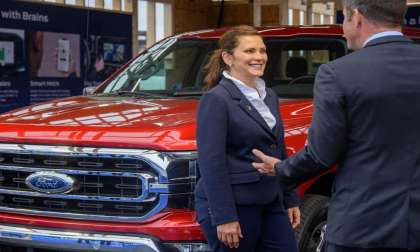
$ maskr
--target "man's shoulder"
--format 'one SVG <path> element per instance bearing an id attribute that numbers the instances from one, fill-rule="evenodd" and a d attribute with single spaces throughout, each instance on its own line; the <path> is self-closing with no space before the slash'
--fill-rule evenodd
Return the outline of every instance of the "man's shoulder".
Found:
<path id="1" fill-rule="evenodd" d="M 345 68 L 365 68 L 365 65 L 369 65 L 372 60 L 379 60 L 378 57 L 383 57 L 386 55 L 377 55 L 376 51 L 377 51 L 378 48 L 373 47 L 369 47 L 367 48 L 363 48 L 356 51 L 354 51 L 344 56 L 327 63 L 328 66 L 334 69 Z"/>
<path id="2" fill-rule="evenodd" d="M 348 68 L 353 65 L 359 65 L 362 61 L 363 58 L 366 57 L 366 53 L 360 52 L 363 50 L 358 50 L 360 51 L 356 51 L 344 56 L 324 64 L 327 66 L 333 69 Z"/>
<path id="3" fill-rule="evenodd" d="M 358 68 L 364 68 L 365 65 L 371 64 L 372 61 L 383 61 L 384 58 L 391 57 L 395 57 L 400 55 L 401 50 L 405 50 L 412 51 L 413 55 L 420 55 L 420 45 L 419 45 L 404 37 L 403 36 L 404 40 L 398 41 L 393 41 L 396 43 L 385 43 L 367 47 L 361 49 L 350 53 L 342 57 L 327 63 L 331 68 L 348 67 L 350 66 Z M 383 52 L 388 51 L 388 54 Z"/>

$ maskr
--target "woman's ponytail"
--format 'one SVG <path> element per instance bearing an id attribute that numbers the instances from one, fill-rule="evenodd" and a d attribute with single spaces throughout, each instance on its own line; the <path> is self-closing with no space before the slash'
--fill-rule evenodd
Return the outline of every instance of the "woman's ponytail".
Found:
<path id="1" fill-rule="evenodd" d="M 216 49 L 212 54 L 208 62 L 204 68 L 204 70 L 206 74 L 204 79 L 204 83 L 207 90 L 211 89 L 216 83 L 216 82 L 220 77 L 221 74 L 223 70 L 225 70 L 226 66 L 222 59 L 222 49 Z"/>

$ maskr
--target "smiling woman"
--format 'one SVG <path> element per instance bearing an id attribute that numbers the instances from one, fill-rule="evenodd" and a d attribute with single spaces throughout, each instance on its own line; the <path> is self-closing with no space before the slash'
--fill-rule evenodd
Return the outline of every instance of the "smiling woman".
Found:
<path id="1" fill-rule="evenodd" d="M 208 89 L 215 85 L 222 72 L 226 71 L 234 77 L 240 79 L 250 86 L 255 86 L 255 81 L 257 77 L 261 77 L 264 73 L 265 65 L 267 61 L 266 47 L 260 35 L 254 28 L 247 26 L 239 26 L 233 28 L 219 39 L 219 49 L 213 52 L 213 53 L 205 68 L 207 74 L 204 81 Z"/>
<path id="2" fill-rule="evenodd" d="M 261 77 L 264 73 L 265 68 L 267 59 L 266 47 L 261 37 L 256 35 L 251 36 L 240 36 L 238 39 L 238 44 L 236 48 L 231 53 L 226 51 L 222 52 L 222 57 L 224 61 L 228 66 L 228 73 L 233 77 L 243 81 L 247 85 L 251 87 L 256 87 L 256 78 Z"/>
<path id="3" fill-rule="evenodd" d="M 195 192 L 195 206 L 198 221 L 212 251 L 223 252 L 234 248 L 239 252 L 269 251 L 284 252 L 297 252 L 297 247 L 292 228 L 300 222 L 297 194 L 282 187 L 276 177 L 261 176 L 251 165 L 254 160 L 251 150 L 257 146 L 282 159 L 287 157 L 284 142 L 283 126 L 279 113 L 279 103 L 274 91 L 266 87 L 262 77 L 268 60 L 265 43 L 260 35 L 254 28 L 247 26 L 239 26 L 229 29 L 219 40 L 219 49 L 215 50 L 205 68 L 206 74 L 204 81 L 209 91 L 202 96 L 198 110 L 197 131 L 198 160 L 201 177 L 197 184 Z"/>

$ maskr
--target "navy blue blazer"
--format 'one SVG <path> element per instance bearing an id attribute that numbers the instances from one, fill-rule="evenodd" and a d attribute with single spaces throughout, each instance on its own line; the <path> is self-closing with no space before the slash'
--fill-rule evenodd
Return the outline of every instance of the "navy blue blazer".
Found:
<path id="1" fill-rule="evenodd" d="M 292 185 L 304 181 L 337 163 L 336 179 L 330 203 L 328 217 L 327 239 L 330 243 L 350 247 L 374 248 L 379 247 L 420 249 L 420 47 L 404 36 L 389 36 L 371 40 L 364 48 L 320 67 L 316 78 L 314 90 L 314 109 L 312 122 L 308 135 L 308 146 L 285 161 L 276 165 L 278 175 L 283 182 Z"/>
<path id="2" fill-rule="evenodd" d="M 279 103 L 276 94 L 270 89 L 266 88 L 267 94 L 265 101 L 270 110 L 275 117 L 277 122 L 272 131 L 263 118 L 232 81 L 222 77 L 218 85 L 203 95 L 200 101 L 197 118 L 197 133 L 198 159 L 201 177 L 196 187 L 195 194 L 198 202 L 205 202 L 197 207 L 198 222 L 209 210 L 213 226 L 238 220 L 236 209 L 236 205 L 264 205 L 279 200 L 281 209 L 292 207 L 298 205 L 298 195 L 293 191 L 284 192 L 277 177 L 263 176 L 252 167 L 252 162 L 256 161 L 251 151 L 255 148 L 259 149 L 270 155 L 284 160 L 287 156 L 284 141 L 283 127 L 279 112 Z"/>

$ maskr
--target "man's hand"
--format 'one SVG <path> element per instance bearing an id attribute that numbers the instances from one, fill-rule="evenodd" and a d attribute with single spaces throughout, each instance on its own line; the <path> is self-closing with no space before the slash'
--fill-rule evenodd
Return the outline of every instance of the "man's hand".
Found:
<path id="1" fill-rule="evenodd" d="M 259 158 L 262 162 L 263 163 L 257 163 L 253 162 L 252 165 L 261 173 L 270 176 L 274 176 L 276 175 L 275 170 L 274 168 L 276 163 L 281 162 L 279 159 L 266 155 L 262 152 L 256 149 L 253 149 L 252 151 L 255 156 Z"/>
<path id="2" fill-rule="evenodd" d="M 294 207 L 287 209 L 289 218 L 291 222 L 293 229 L 295 229 L 300 223 L 301 218 L 300 209 L 297 207 Z"/>
<path id="3" fill-rule="evenodd" d="M 239 222 L 235 221 L 236 222 L 231 222 L 223 224 L 217 226 L 217 233 L 218 239 L 228 247 L 233 248 L 238 248 L 239 246 L 239 238 L 243 238 Z"/>

